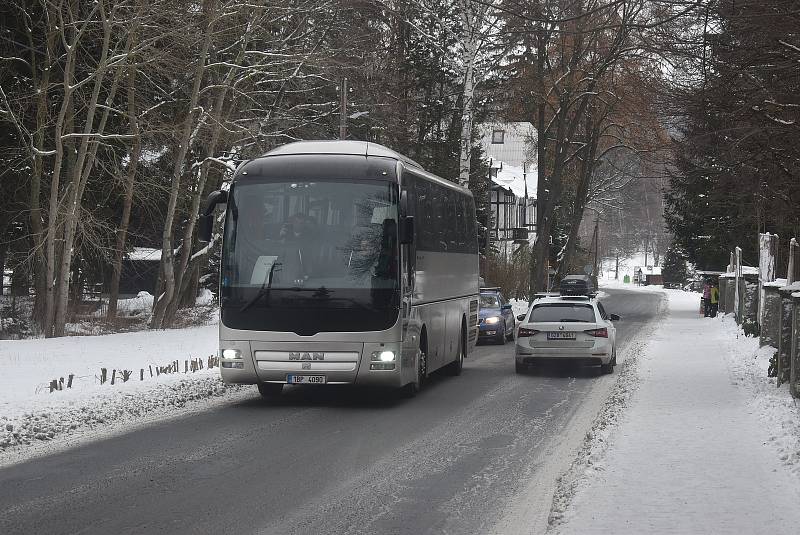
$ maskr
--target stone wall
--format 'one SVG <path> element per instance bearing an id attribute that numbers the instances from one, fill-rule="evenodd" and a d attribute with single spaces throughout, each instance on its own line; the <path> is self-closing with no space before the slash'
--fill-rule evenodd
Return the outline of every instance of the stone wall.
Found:
<path id="1" fill-rule="evenodd" d="M 740 288 L 741 295 L 744 295 L 743 314 L 743 321 L 754 323 L 758 322 L 758 315 L 759 305 L 758 301 L 759 297 L 759 286 L 757 278 L 756 279 L 746 278 L 740 278 L 741 290 Z"/>
<path id="2" fill-rule="evenodd" d="M 733 280 L 726 277 L 719 277 L 719 311 L 723 313 L 726 311 L 726 305 L 727 285 Z"/>
<path id="3" fill-rule="evenodd" d="M 792 345 L 790 369 L 790 388 L 791 394 L 795 397 L 800 397 L 800 294 L 795 293 L 792 299 L 793 307 L 792 322 Z"/>
<path id="4" fill-rule="evenodd" d="M 790 373 L 791 354 L 792 340 L 792 320 L 793 316 L 792 299 L 789 292 L 779 291 L 780 299 L 780 321 L 778 341 L 778 384 L 781 384 L 785 376 L 788 380 Z"/>
<path id="5" fill-rule="evenodd" d="M 724 313 L 734 313 L 735 309 L 735 279 L 729 277 L 726 287 L 725 306 Z"/>
<path id="6" fill-rule="evenodd" d="M 780 330 L 781 316 L 781 300 L 780 293 L 776 287 L 764 287 L 764 296 L 763 319 L 760 328 L 760 345 L 768 345 L 777 348 L 778 344 Z"/>

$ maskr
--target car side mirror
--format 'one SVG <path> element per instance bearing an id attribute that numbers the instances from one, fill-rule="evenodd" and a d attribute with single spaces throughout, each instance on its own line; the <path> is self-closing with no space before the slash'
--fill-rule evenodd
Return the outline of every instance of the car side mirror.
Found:
<path id="1" fill-rule="evenodd" d="M 620 316 L 615 314 L 609 314 L 609 319 L 612 321 L 618 321 L 620 320 Z"/>
<path id="2" fill-rule="evenodd" d="M 209 194 L 206 201 L 206 205 L 198 220 L 198 240 L 202 242 L 207 242 L 211 241 L 211 236 L 213 228 L 213 213 L 217 204 L 227 203 L 228 197 L 228 192 L 221 190 L 216 190 Z"/>
<path id="3" fill-rule="evenodd" d="M 526 314 L 521 314 L 517 316 L 517 320 L 522 321 L 524 321 L 526 317 Z"/>
<path id="4" fill-rule="evenodd" d="M 510 304 L 505 304 L 501 306 L 501 310 L 504 311 L 510 310 L 512 309 L 512 305 Z"/>

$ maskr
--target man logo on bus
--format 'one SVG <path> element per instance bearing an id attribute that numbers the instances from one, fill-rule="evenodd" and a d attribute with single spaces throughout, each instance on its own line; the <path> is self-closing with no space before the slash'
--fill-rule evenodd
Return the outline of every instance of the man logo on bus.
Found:
<path id="1" fill-rule="evenodd" d="M 289 352 L 289 360 L 311 361 L 312 360 L 317 361 L 317 360 L 321 361 L 324 360 L 324 353 L 312 352 L 314 353 L 303 352 L 305 353 L 295 352 Z"/>

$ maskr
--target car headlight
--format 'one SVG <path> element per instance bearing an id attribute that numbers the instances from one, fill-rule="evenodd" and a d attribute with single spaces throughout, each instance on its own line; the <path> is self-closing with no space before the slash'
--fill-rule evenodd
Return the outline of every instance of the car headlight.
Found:
<path id="1" fill-rule="evenodd" d="M 225 349 L 221 351 L 221 355 L 223 359 L 241 359 L 242 357 L 241 351 L 237 349 Z"/>
<path id="2" fill-rule="evenodd" d="M 485 319 L 485 323 L 488 324 L 495 324 L 499 323 L 500 319 L 499 317 L 488 317 Z"/>

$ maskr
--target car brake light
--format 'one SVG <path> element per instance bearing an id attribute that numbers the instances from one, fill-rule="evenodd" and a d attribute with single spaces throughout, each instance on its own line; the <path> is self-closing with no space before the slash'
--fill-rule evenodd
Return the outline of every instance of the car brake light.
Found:
<path id="1" fill-rule="evenodd" d="M 538 330 L 522 327 L 520 327 L 517 334 L 517 337 L 530 337 L 535 335 L 539 332 Z"/>
<path id="2" fill-rule="evenodd" d="M 590 335 L 595 337 L 599 337 L 608 338 L 608 332 L 607 328 L 598 328 L 600 329 L 586 330 L 585 332 Z"/>

